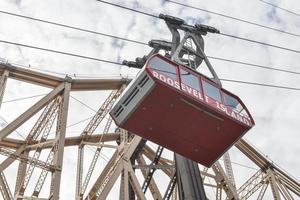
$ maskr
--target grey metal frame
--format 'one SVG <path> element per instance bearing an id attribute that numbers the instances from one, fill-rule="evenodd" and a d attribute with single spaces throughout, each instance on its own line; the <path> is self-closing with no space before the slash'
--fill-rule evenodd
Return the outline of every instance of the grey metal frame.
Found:
<path id="1" fill-rule="evenodd" d="M 144 67 L 141 71 L 141 73 L 137 75 L 136 79 L 129 84 L 127 88 L 123 93 L 110 112 L 110 114 L 114 119 L 116 123 L 120 126 L 126 121 L 140 104 L 147 95 L 147 94 L 151 92 L 155 85 L 155 83 L 152 79 L 147 73 Z"/>

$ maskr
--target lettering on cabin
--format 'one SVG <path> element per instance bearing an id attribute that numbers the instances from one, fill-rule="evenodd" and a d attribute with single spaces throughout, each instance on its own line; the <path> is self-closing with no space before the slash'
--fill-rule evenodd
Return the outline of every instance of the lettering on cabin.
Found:
<path id="1" fill-rule="evenodd" d="M 251 126 L 250 119 L 246 118 L 248 117 L 243 116 L 237 112 L 236 113 L 233 109 L 229 108 L 223 104 L 217 101 L 216 102 L 217 108 L 225 113 L 229 116 L 249 126 Z"/>
<path id="2" fill-rule="evenodd" d="M 251 122 L 249 118 L 233 110 L 232 108 L 228 107 L 212 98 L 208 96 L 204 95 L 204 99 L 200 91 L 198 91 L 195 89 L 183 83 L 178 83 L 180 82 L 171 78 L 152 69 L 151 68 L 151 72 L 154 77 L 163 82 L 178 90 L 182 91 L 195 98 L 201 101 L 201 102 L 205 102 L 210 105 L 216 108 L 227 115 L 249 126 L 251 126 Z"/>
<path id="3" fill-rule="evenodd" d="M 185 92 L 186 93 L 187 93 L 195 98 L 199 99 L 203 101 L 202 93 L 193 88 L 183 83 L 180 84 L 177 80 L 174 80 L 170 78 L 163 74 L 157 72 L 153 70 L 152 73 L 154 77 L 160 80 L 177 89 Z"/>

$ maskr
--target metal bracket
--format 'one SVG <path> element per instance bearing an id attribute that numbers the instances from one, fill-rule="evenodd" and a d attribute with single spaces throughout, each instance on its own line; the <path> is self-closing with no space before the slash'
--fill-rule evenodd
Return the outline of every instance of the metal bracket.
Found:
<path id="1" fill-rule="evenodd" d="M 213 81 L 217 84 L 221 86 L 221 82 L 213 68 L 204 52 L 204 41 L 202 35 L 207 35 L 207 33 L 221 33 L 218 29 L 210 26 L 199 24 L 194 25 L 194 26 L 186 24 L 184 20 L 179 18 L 167 15 L 160 14 L 159 17 L 165 21 L 172 35 L 172 41 L 171 56 L 172 60 L 181 64 L 187 65 L 192 68 L 196 70 L 201 64 L 203 60 L 211 73 L 213 77 Z M 182 40 L 180 36 L 179 30 L 184 31 L 184 36 Z M 190 46 L 186 45 L 190 42 Z M 195 44 L 195 48 L 193 48 L 193 44 Z M 193 59 L 189 58 L 193 57 Z"/>
<path id="2" fill-rule="evenodd" d="M 161 14 L 158 16 L 165 21 L 172 35 L 172 41 L 170 42 L 162 40 L 152 40 L 147 44 L 153 48 L 149 54 L 141 58 L 139 57 L 134 61 L 128 61 L 124 60 L 122 64 L 126 65 L 130 67 L 137 68 L 141 69 L 144 65 L 147 59 L 152 55 L 159 52 L 161 50 L 167 51 L 166 56 L 178 63 L 184 65 L 186 65 L 195 70 L 200 66 L 203 60 L 212 75 L 212 81 L 221 86 L 221 82 L 218 76 L 214 70 L 207 57 L 204 52 L 204 41 L 202 36 L 208 33 L 220 33 L 220 31 L 213 27 L 201 24 L 189 25 L 182 19 L 173 16 Z M 182 40 L 179 31 L 183 31 L 184 33 Z"/>
<path id="3" fill-rule="evenodd" d="M 131 61 L 123 60 L 122 64 L 127 66 L 129 67 L 136 68 L 140 69 L 143 68 L 144 65 L 147 59 L 151 56 L 159 52 L 159 50 L 161 49 L 155 48 L 151 50 L 149 54 L 142 57 L 138 57 L 134 60 L 136 61 Z"/>

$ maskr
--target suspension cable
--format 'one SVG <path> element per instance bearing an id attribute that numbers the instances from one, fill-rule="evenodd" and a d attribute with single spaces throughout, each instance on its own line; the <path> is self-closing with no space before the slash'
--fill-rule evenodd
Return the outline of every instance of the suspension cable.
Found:
<path id="1" fill-rule="evenodd" d="M 260 1 L 271 6 L 284 11 L 294 15 L 300 17 L 300 14 L 299 14 L 295 12 L 282 7 L 278 6 L 274 4 L 263 0 L 258 0 Z"/>
<path id="2" fill-rule="evenodd" d="M 28 48 L 35 49 L 43 51 L 45 51 L 60 54 L 61 54 L 69 56 L 81 58 L 96 61 L 103 62 L 111 64 L 119 65 L 122 63 L 111 61 L 106 60 L 93 57 L 86 56 L 72 53 L 67 52 L 63 51 L 61 51 L 45 48 L 34 46 L 31 45 L 18 43 L 5 40 L 0 40 L 0 43 L 2 43 L 14 45 Z"/>
<path id="3" fill-rule="evenodd" d="M 1 10 L 0 9 L 0 13 L 17 17 L 23 18 L 40 22 L 52 25 L 58 26 L 75 30 L 89 33 L 103 36 L 110 37 L 117 39 L 121 39 L 120 37 L 111 35 L 101 32 L 90 30 L 84 28 L 72 26 L 56 22 L 48 21 L 50 20 L 45 20 L 37 18 L 27 16 L 18 14 L 5 11 Z M 122 38 L 122 40 L 125 40 L 129 42 L 133 42 L 132 41 L 131 39 Z M 135 41 L 135 43 L 146 44 L 148 43 L 138 42 Z"/>
<path id="4" fill-rule="evenodd" d="M 89 59 L 92 57 L 83 56 L 76 54 L 54 50 L 50 49 L 44 48 L 28 45 L 21 44 L 12 42 L 4 42 L 6 43 L 24 47 L 46 51 L 54 53 L 66 55 L 76 57 L 87 59 Z M 248 82 L 239 80 L 225 79 L 221 79 L 221 80 L 229 82 L 233 82 L 237 83 L 248 84 L 256 85 L 268 87 L 278 88 L 282 89 L 295 90 L 300 90 L 300 88 L 296 88 L 290 87 L 273 85 L 269 84 L 258 83 L 252 82 Z M 122 63 L 114 61 L 111 61 L 103 59 L 94 58 L 91 60 L 96 60 L 102 62 L 119 65 L 123 65 Z M 4 40 L 0 40 L 1 43 Z"/>
<path id="5" fill-rule="evenodd" d="M 290 51 L 296 53 L 300 53 L 300 51 L 284 47 L 272 44 L 266 43 L 267 42 L 262 42 L 247 38 L 236 36 L 230 34 L 222 33 L 217 33 L 220 35 L 230 37 L 241 40 L 254 43 L 271 47 L 276 48 L 283 50 Z M 161 19 L 157 16 L 159 15 L 151 14 L 146 12 L 131 8 L 123 6 L 109 2 L 101 0 L 97 0 L 97 1 L 102 3 L 107 4 L 124 9 L 141 14 L 156 18 Z M 287 32 L 283 31 L 279 31 L 283 33 L 288 33 L 295 36 L 300 37 L 300 35 L 294 34 Z M 166 2 L 171 2 L 170 0 L 166 0 Z M 269 28 L 273 30 L 277 30 L 278 29 Z M 263 27 L 265 26 L 260 25 Z M 185 5 L 184 3 L 183 5 Z"/>
<path id="6" fill-rule="evenodd" d="M 72 26 L 67 25 L 55 22 L 53 22 L 46 20 L 21 15 L 0 10 L 0 13 L 24 18 L 41 22 L 49 24 L 63 27 L 81 31 L 89 33 L 101 35 L 107 37 L 115 38 L 116 39 L 125 41 L 142 45 L 149 45 L 145 42 L 126 38 L 110 34 L 103 33 L 90 30 L 78 27 Z M 271 67 L 256 64 L 239 61 L 229 59 L 225 58 L 210 56 L 207 57 L 212 59 L 229 62 L 246 65 L 254 67 L 258 67 L 262 68 L 267 69 L 284 72 L 294 74 L 300 74 L 300 72 L 298 72 Z M 294 51 L 294 50 L 283 47 L 278 46 L 275 48 L 279 48 L 285 50 L 289 50 Z M 264 43 L 260 42 L 259 44 L 267 45 L 267 43 Z M 111 5 L 115 5 L 115 4 L 107 2 L 105 2 Z M 249 41 L 248 39 L 240 38 L 241 39 Z M 123 8 L 125 7 L 123 6 L 117 6 Z M 230 37 L 235 37 L 231 35 L 230 35 Z M 272 46 L 270 47 L 276 47 L 274 46 L 276 45 Z M 255 42 L 254 40 L 251 41 Z"/>
<path id="7" fill-rule="evenodd" d="M 264 25 L 254 22 L 253 22 L 239 18 L 227 15 L 213 11 L 212 11 L 198 7 L 197 7 L 182 3 L 171 0 L 165 0 L 165 1 L 170 3 L 179 5 L 185 7 L 190 8 L 201 11 L 215 15 L 217 15 L 226 18 L 241 22 L 249 24 L 262 28 L 272 30 L 277 32 L 286 34 L 298 37 L 300 37 L 300 35 L 298 34 L 286 31 L 272 27 Z"/>

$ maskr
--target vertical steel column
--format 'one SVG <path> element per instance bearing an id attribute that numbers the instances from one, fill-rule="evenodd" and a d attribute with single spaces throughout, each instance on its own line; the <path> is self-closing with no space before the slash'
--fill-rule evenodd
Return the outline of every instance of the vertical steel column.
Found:
<path id="1" fill-rule="evenodd" d="M 61 173 L 63 162 L 64 149 L 65 141 L 66 127 L 68 112 L 69 103 L 69 99 L 71 87 L 71 79 L 70 81 L 68 77 L 66 77 L 66 81 L 64 85 L 63 100 L 58 117 L 58 120 L 57 129 L 55 141 L 56 141 L 56 149 L 54 157 L 54 166 L 55 166 L 60 170 L 56 170 L 53 174 L 52 172 L 51 186 L 50 195 L 50 199 L 58 200 L 59 198 L 60 187 L 61 177 Z"/>
<path id="2" fill-rule="evenodd" d="M 269 182 L 268 182 L 263 185 L 257 198 L 257 200 L 262 200 L 266 191 L 269 184 Z"/>
<path id="3" fill-rule="evenodd" d="M 126 169 L 126 172 L 127 170 L 129 176 L 128 176 L 130 184 L 131 184 L 132 188 L 134 191 L 136 195 L 138 200 L 146 200 L 146 198 L 142 190 L 142 188 L 133 170 L 132 166 L 130 162 L 124 160 L 123 163 L 124 161 L 124 169 Z"/>
<path id="4" fill-rule="evenodd" d="M 16 181 L 15 190 L 15 195 L 19 194 L 18 193 L 18 191 L 21 186 L 21 184 L 22 184 L 26 174 L 27 168 L 27 163 L 25 162 L 19 161 L 18 170 Z M 20 154 L 22 155 L 20 156 L 28 158 L 28 156 L 29 152 L 27 151 L 24 152 Z"/>
<path id="5" fill-rule="evenodd" d="M 281 200 L 281 198 L 277 184 L 277 182 L 274 174 L 272 170 L 270 170 L 272 169 L 268 170 L 268 172 L 270 175 L 270 182 L 271 188 L 273 195 L 274 200 Z"/>
<path id="6" fill-rule="evenodd" d="M 119 200 L 129 200 L 129 186 L 128 171 L 125 169 L 123 169 L 121 176 L 120 189 Z"/>
<path id="7" fill-rule="evenodd" d="M 217 161 L 212 167 L 213 170 L 216 176 L 215 179 L 216 183 L 217 183 L 221 184 L 226 193 L 228 198 L 231 199 L 239 199 L 239 197 L 236 188 L 234 187 L 233 186 L 229 180 L 224 170 L 219 162 Z"/>
<path id="8" fill-rule="evenodd" d="M 225 169 L 226 173 L 228 177 L 228 178 L 233 186 L 233 187 L 237 188 L 236 187 L 234 176 L 232 167 L 231 162 L 231 161 L 230 157 L 229 152 L 226 152 L 223 156 Z"/>
<path id="9" fill-rule="evenodd" d="M 277 180 L 278 187 L 280 191 L 280 192 L 282 195 L 284 199 L 289 200 L 294 200 L 294 199 L 285 186 L 285 185 L 280 182 L 280 180 Z"/>
<path id="10" fill-rule="evenodd" d="M 178 154 L 175 154 L 176 171 L 177 175 L 177 180 L 179 192 L 179 199 L 182 200 L 204 200 L 208 199 L 206 197 L 204 188 L 198 165 L 197 163 L 186 158 Z"/>
<path id="11" fill-rule="evenodd" d="M 158 200 L 162 200 L 162 197 L 158 187 L 154 179 L 151 179 L 149 183 L 149 188 L 153 197 L 153 199 Z M 136 159 L 138 164 L 142 166 L 147 164 L 145 160 L 142 155 L 139 155 L 137 159 Z M 146 180 L 148 174 L 149 174 L 150 169 L 149 171 L 149 169 L 143 169 L 142 167 L 141 171 L 143 175 L 143 176 Z"/>
<path id="12" fill-rule="evenodd" d="M 2 195 L 5 200 L 12 200 L 13 198 L 13 197 L 8 184 L 6 180 L 5 176 L 3 172 L 0 172 L 0 190 Z"/>
<path id="13" fill-rule="evenodd" d="M 3 172 L 4 171 L 1 171 L 0 178 L 0 184 L 1 192 L 3 196 L 4 199 L 12 199 L 12 195 L 8 185 L 6 181 L 5 176 Z M 7 78 L 9 74 L 9 71 L 7 70 L 5 70 L 2 75 L 0 79 L 0 109 L 1 107 L 5 90 L 6 86 Z"/>
<path id="14" fill-rule="evenodd" d="M 217 183 L 216 194 L 216 200 L 222 200 L 222 185 L 218 184 Z"/>
<path id="15" fill-rule="evenodd" d="M 0 109 L 2 104 L 2 103 L 5 90 L 7 80 L 8 74 L 9 76 L 9 71 L 7 70 L 5 70 L 2 75 L 0 79 Z"/>
<path id="16" fill-rule="evenodd" d="M 83 194 L 81 194 L 82 180 L 83 168 L 84 152 L 84 145 L 79 145 L 78 150 L 77 168 L 76 184 L 75 199 L 76 200 L 81 200 L 83 198 Z"/>
<path id="17" fill-rule="evenodd" d="M 128 169 L 127 171 L 124 167 L 124 182 L 123 189 L 124 195 L 122 200 L 129 200 L 129 177 L 128 172 L 129 174 Z"/>
<path id="18" fill-rule="evenodd" d="M 165 193 L 163 199 L 164 200 L 169 200 L 172 196 L 172 199 L 177 199 L 177 186 L 176 188 L 177 178 L 176 172 L 175 170 L 173 174 L 170 178 L 170 180 Z"/>

